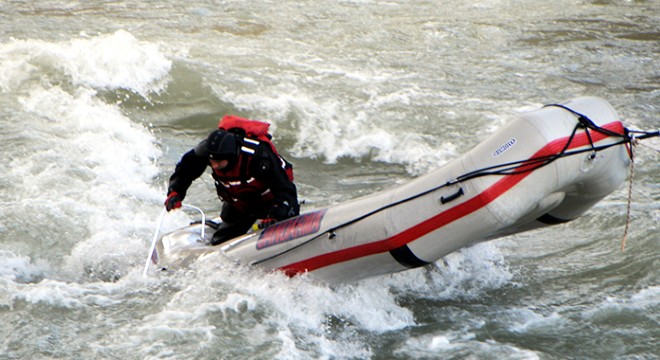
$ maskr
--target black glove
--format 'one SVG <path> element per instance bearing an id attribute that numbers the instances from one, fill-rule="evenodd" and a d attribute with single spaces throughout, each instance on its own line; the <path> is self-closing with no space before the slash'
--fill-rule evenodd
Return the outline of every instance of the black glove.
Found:
<path id="1" fill-rule="evenodd" d="M 180 208 L 182 205 L 182 199 L 180 195 L 175 191 L 171 191 L 168 195 L 166 200 L 164 204 L 166 209 L 168 212 L 174 209 Z"/>
<path id="2" fill-rule="evenodd" d="M 277 221 L 276 219 L 272 218 L 267 218 L 259 221 L 257 225 L 257 229 L 264 229 L 276 223 Z"/>
<path id="3" fill-rule="evenodd" d="M 269 211 L 268 218 L 279 220 L 277 221 L 287 219 L 293 216 L 291 207 L 286 200 L 279 204 L 274 204 Z"/>

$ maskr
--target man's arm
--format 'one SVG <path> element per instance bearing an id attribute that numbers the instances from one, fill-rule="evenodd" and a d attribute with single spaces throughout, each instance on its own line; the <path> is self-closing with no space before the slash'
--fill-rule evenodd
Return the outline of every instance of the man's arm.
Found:
<path id="1" fill-rule="evenodd" d="M 274 204 L 270 211 L 269 216 L 278 220 L 282 220 L 297 215 L 299 210 L 296 186 L 288 177 L 285 171 L 282 167 L 281 159 L 272 152 L 268 144 L 262 143 L 259 148 L 259 151 L 255 155 L 255 162 L 253 170 L 256 178 L 266 183 L 270 189 L 274 197 Z"/>
<path id="2" fill-rule="evenodd" d="M 202 175 L 209 164 L 208 160 L 208 156 L 205 150 L 205 141 L 202 141 L 198 146 L 184 154 L 181 159 L 177 164 L 174 172 L 171 176 L 169 181 L 168 194 L 174 191 L 178 193 L 182 201 L 185 197 L 188 189 L 194 180 L 198 178 Z"/>

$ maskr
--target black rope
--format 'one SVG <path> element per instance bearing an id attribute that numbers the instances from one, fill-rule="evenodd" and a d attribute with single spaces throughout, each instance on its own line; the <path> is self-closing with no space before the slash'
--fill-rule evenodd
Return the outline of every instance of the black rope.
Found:
<path id="1" fill-rule="evenodd" d="M 534 158 L 496 165 L 489 167 L 483 168 L 467 173 L 456 178 L 455 182 L 460 182 L 469 180 L 480 177 L 494 175 L 513 175 L 520 174 L 532 171 L 547 165 L 564 156 L 568 148 L 572 142 L 579 127 L 578 123 L 574 128 L 565 146 L 559 153 L 550 155 L 542 156 Z M 524 165 L 529 166 L 534 165 L 538 164 L 540 165 L 521 170 L 513 171 Z M 491 171 L 499 168 L 504 168 L 496 171 Z"/>
<path id="2" fill-rule="evenodd" d="M 573 114 L 577 117 L 578 122 L 583 125 L 587 129 L 591 129 L 611 137 L 623 137 L 629 139 L 628 133 L 624 131 L 624 134 L 620 134 L 616 132 L 598 126 L 590 119 L 585 115 L 578 112 L 564 105 L 560 104 L 548 104 L 543 107 L 558 107 L 563 109 Z"/>
<path id="3" fill-rule="evenodd" d="M 626 129 L 628 133 L 643 134 L 643 135 L 638 136 L 634 136 L 633 139 L 637 139 L 640 140 L 655 137 L 660 137 L 660 131 L 643 131 Z"/>
<path id="4" fill-rule="evenodd" d="M 335 226 L 299 244 L 272 256 L 256 261 L 253 265 L 261 263 L 286 253 L 326 235 L 332 238 L 336 236 L 335 231 L 351 225 L 388 209 L 413 200 L 446 187 L 477 178 L 487 176 L 498 175 L 502 176 L 528 173 L 548 165 L 561 158 L 590 152 L 594 153 L 613 147 L 632 142 L 635 139 L 643 139 L 660 136 L 660 131 L 648 132 L 624 128 L 624 133 L 622 134 L 600 127 L 585 115 L 560 104 L 549 104 L 544 107 L 552 106 L 559 107 L 568 111 L 576 116 L 578 121 L 562 150 L 556 154 L 548 155 L 496 165 L 479 169 L 459 176 L 452 180 L 422 192 L 383 206 L 341 224 Z M 584 128 L 590 144 L 590 149 L 585 149 L 569 151 L 568 150 L 579 128 Z M 599 146 L 595 146 L 589 131 L 590 129 L 610 137 L 618 137 L 622 139 L 614 143 Z M 639 136 L 631 136 L 630 133 L 643 134 Z"/>

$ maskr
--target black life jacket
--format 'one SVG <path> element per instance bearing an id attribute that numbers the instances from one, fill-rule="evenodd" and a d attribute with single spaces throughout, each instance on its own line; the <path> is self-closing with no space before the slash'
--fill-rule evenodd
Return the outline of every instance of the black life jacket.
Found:
<path id="1" fill-rule="evenodd" d="M 219 129 L 236 134 L 243 137 L 237 163 L 230 169 L 219 174 L 213 173 L 218 194 L 224 201 L 232 202 L 239 207 L 247 206 L 257 200 L 270 203 L 274 197 L 267 185 L 262 181 L 255 178 L 250 174 L 251 165 L 258 147 L 262 142 L 266 142 L 281 164 L 272 164 L 282 167 L 291 182 L 294 178 L 292 165 L 280 156 L 272 142 L 268 129 L 270 124 L 264 122 L 242 118 L 232 115 L 228 115 L 223 117 L 219 123 Z"/>

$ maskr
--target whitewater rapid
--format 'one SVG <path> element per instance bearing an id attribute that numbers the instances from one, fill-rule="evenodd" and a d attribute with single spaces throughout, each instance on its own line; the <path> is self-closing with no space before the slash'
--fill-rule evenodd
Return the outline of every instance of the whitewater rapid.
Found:
<path id="1" fill-rule="evenodd" d="M 220 116 L 229 113 L 269 121 L 280 152 L 294 164 L 304 211 L 390 188 L 429 171 L 467 151 L 520 112 L 579 95 L 599 96 L 612 103 L 627 126 L 650 130 L 658 127 L 658 1 L 457 2 L 337 1 L 332 4 L 290 1 L 198 1 L 191 5 L 172 0 L 146 2 L 52 1 L 0 3 L 0 186 L 0 359 L 101 358 L 152 359 L 256 358 L 307 359 L 507 358 L 511 359 L 626 358 L 654 359 L 658 349 L 658 225 L 660 221 L 657 139 L 637 148 L 627 250 L 619 251 L 628 200 L 627 188 L 621 188 L 575 223 L 486 243 L 456 252 L 426 268 L 336 287 L 241 267 L 219 255 L 202 258 L 185 270 L 142 277 L 142 268 L 165 194 L 166 181 L 179 157 L 215 127 Z M 209 175 L 195 182 L 186 200 L 213 214 L 219 207 Z M 192 215 L 170 214 L 164 230 L 188 223 Z"/>

